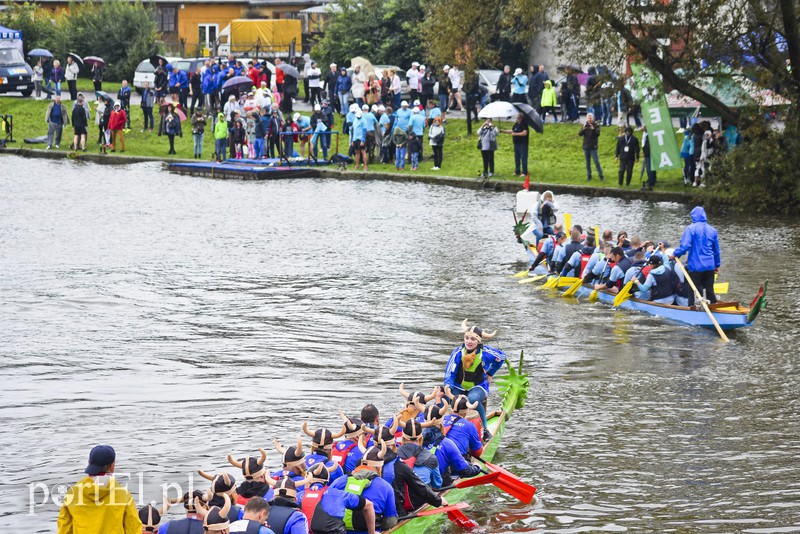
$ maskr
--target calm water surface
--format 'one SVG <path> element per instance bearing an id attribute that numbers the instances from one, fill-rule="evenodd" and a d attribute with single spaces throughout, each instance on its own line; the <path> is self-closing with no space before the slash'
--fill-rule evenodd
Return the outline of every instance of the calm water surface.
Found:
<path id="1" fill-rule="evenodd" d="M 119 167 L 4 157 L 0 188 L 0 424 L 0 531 L 54 532 L 57 506 L 51 503 L 28 510 L 31 483 L 52 488 L 78 479 L 90 448 L 101 441 L 117 448 L 118 471 L 131 473 L 134 492 L 146 502 L 159 498 L 161 483 L 186 483 L 192 469 L 226 469 L 225 454 L 244 455 L 266 446 L 273 466 L 272 439 L 291 440 L 303 421 L 336 426 L 339 408 L 355 415 L 367 401 L 389 414 L 401 404 L 398 383 L 425 389 L 438 383 L 449 351 L 460 341 L 459 322 L 465 317 L 500 332 L 496 341 L 515 361 L 524 349 L 531 386 L 528 405 L 511 420 L 498 459 L 539 487 L 540 505 L 522 505 L 494 489 L 477 492 L 468 513 L 480 522 L 479 532 L 697 531 L 708 532 L 800 532 L 800 404 L 798 386 L 800 224 L 746 216 L 711 218 L 721 233 L 724 280 L 731 282 L 731 296 L 749 304 L 760 281 L 771 278 L 769 306 L 754 327 L 731 334 L 731 345 L 720 344 L 715 334 L 603 306 L 547 296 L 508 277 L 523 266 L 523 251 L 511 235 L 513 196 L 415 184 L 321 180 L 226 182 L 169 175 L 154 163 Z M 557 200 L 576 222 L 676 242 L 688 220 L 688 206 L 562 196 Z"/>

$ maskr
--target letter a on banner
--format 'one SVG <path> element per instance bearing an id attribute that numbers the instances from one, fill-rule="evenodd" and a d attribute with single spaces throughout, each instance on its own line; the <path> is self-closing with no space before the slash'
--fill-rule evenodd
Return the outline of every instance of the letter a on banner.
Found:
<path id="1" fill-rule="evenodd" d="M 679 148 L 673 131 L 671 118 L 665 97 L 661 88 L 661 81 L 656 74 L 644 65 L 634 64 L 631 65 L 638 93 L 642 99 L 641 104 L 644 120 L 650 140 L 651 166 L 657 171 L 681 168 Z"/>

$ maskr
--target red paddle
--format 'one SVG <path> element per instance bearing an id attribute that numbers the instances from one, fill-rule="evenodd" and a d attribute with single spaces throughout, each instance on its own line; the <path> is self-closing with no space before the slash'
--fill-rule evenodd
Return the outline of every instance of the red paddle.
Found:
<path id="1" fill-rule="evenodd" d="M 459 510 L 455 510 L 447 513 L 448 518 L 454 523 L 458 526 L 464 528 L 469 529 L 477 527 L 478 525 L 476 522 L 470 519 Z"/>
<path id="2" fill-rule="evenodd" d="M 459 480 L 454 484 L 440 488 L 436 491 L 443 491 L 456 488 L 465 488 L 477 486 L 485 484 L 493 484 L 501 475 L 501 473 L 493 472 L 495 473 L 489 473 L 485 475 Z"/>
<path id="3" fill-rule="evenodd" d="M 419 517 L 424 517 L 443 513 L 460 512 L 460 510 L 468 508 L 470 504 L 463 502 L 455 504 L 439 507 L 413 513 L 399 518 L 402 521 Z"/>
<path id="4" fill-rule="evenodd" d="M 499 478 L 492 483 L 497 487 L 516 498 L 522 502 L 528 504 L 532 501 L 536 491 L 535 487 L 523 481 L 518 477 L 512 473 L 497 465 L 488 462 L 477 456 L 475 458 L 486 465 L 493 473 L 499 474 Z"/>

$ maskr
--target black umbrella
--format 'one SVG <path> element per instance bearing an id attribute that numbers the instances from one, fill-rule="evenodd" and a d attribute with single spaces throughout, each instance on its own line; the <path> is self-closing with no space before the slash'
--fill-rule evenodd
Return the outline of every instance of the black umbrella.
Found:
<path id="1" fill-rule="evenodd" d="M 96 98 L 105 100 L 108 104 L 113 104 L 114 100 L 109 94 L 103 91 L 95 91 L 95 94 Z"/>
<path id="2" fill-rule="evenodd" d="M 80 68 L 82 68 L 84 64 L 82 57 L 77 54 L 71 52 L 67 54 L 67 57 L 71 57 L 75 63 L 77 63 Z"/>
<path id="3" fill-rule="evenodd" d="M 573 72 L 575 74 L 583 73 L 583 71 L 580 66 L 568 64 L 560 64 L 557 68 L 558 71 L 564 71 L 568 68 L 570 68 Z"/>
<path id="4" fill-rule="evenodd" d="M 159 60 L 163 60 L 164 66 L 165 66 L 169 63 L 168 59 L 164 56 L 160 55 L 152 55 L 149 59 L 150 63 L 155 67 L 159 67 Z"/>
<path id="5" fill-rule="evenodd" d="M 527 124 L 538 133 L 543 134 L 543 123 L 541 118 L 537 111 L 534 108 L 527 104 L 521 103 L 512 103 L 525 117 Z"/>

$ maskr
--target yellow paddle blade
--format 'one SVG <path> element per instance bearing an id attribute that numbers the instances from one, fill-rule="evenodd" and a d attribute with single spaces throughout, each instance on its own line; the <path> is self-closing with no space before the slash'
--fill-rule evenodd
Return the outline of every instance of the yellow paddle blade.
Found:
<path id="1" fill-rule="evenodd" d="M 539 287 L 543 288 L 551 288 L 555 287 L 558 282 L 558 277 L 554 276 L 546 281 L 542 286 Z"/>
<path id="2" fill-rule="evenodd" d="M 570 235 L 571 223 L 571 214 L 567 213 L 565 213 L 564 218 L 564 231 L 568 236 Z"/>
<path id="3" fill-rule="evenodd" d="M 592 302 L 596 302 L 599 298 L 599 291 L 597 290 L 593 290 L 589 297 L 589 301 Z"/>
<path id="4" fill-rule="evenodd" d="M 527 276 L 529 272 L 528 270 L 522 270 L 524 271 L 520 271 L 513 275 L 512 278 L 522 278 Z"/>
<path id="5" fill-rule="evenodd" d="M 576 282 L 574 281 L 580 281 L 580 278 L 574 277 L 560 277 L 557 282 L 557 287 L 566 287 L 570 286 Z"/>
<path id="6" fill-rule="evenodd" d="M 582 279 L 578 279 L 561 295 L 564 297 L 570 297 L 574 295 L 576 293 L 580 286 L 583 280 Z"/>
<path id="7" fill-rule="evenodd" d="M 599 248 L 600 246 L 600 239 L 599 226 L 595 226 L 594 228 L 595 246 Z"/>
<path id="8" fill-rule="evenodd" d="M 631 280 L 620 290 L 614 300 L 613 304 L 616 308 L 618 306 L 629 298 L 630 298 L 630 291 L 633 285 L 633 280 Z"/>
<path id="9" fill-rule="evenodd" d="M 531 283 L 536 282 L 546 277 L 546 275 L 536 275 L 536 276 L 525 278 L 527 279 L 520 280 L 519 279 L 518 284 L 527 284 Z"/>
<path id="10" fill-rule="evenodd" d="M 714 290 L 715 294 L 727 294 L 729 290 L 729 282 L 722 282 L 718 283 L 714 283 Z"/>

